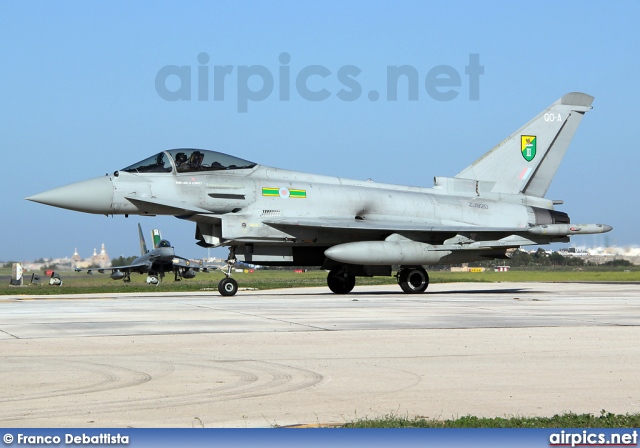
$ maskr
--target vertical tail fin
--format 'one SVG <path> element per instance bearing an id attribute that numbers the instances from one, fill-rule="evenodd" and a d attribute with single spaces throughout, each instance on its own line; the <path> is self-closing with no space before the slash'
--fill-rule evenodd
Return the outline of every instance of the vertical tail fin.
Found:
<path id="1" fill-rule="evenodd" d="M 146 244 L 140 224 L 138 224 L 139 235 L 140 245 L 141 255 L 143 255 L 147 253 L 148 252 Z"/>
<path id="2" fill-rule="evenodd" d="M 529 196 L 544 197 L 574 134 L 585 112 L 589 111 L 594 98 L 587 94 L 575 92 L 566 94 L 494 148 L 457 174 L 456 178 L 484 181 L 493 184 L 491 191 L 495 193 L 517 194 L 522 193 Z"/>
<path id="3" fill-rule="evenodd" d="M 159 244 L 162 239 L 160 230 L 156 229 L 154 229 L 151 231 L 153 246 L 155 250 L 156 247 L 157 249 Z"/>

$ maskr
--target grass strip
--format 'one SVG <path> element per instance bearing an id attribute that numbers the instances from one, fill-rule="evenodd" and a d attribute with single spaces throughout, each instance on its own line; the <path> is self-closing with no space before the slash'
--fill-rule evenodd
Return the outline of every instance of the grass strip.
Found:
<path id="1" fill-rule="evenodd" d="M 555 415 L 551 417 L 502 417 L 486 418 L 471 416 L 470 415 L 452 419 L 443 420 L 418 417 L 399 416 L 394 414 L 385 415 L 378 418 L 365 418 L 352 421 L 341 426 L 347 428 L 636 428 L 640 427 L 640 413 L 630 414 L 615 414 L 602 410 L 600 415 L 567 413 Z"/>

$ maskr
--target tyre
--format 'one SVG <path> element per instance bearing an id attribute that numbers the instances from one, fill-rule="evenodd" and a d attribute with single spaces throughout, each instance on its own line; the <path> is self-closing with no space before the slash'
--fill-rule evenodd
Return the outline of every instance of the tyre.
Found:
<path id="1" fill-rule="evenodd" d="M 329 273 L 327 279 L 327 283 L 329 288 L 333 293 L 338 294 L 346 294 L 352 291 L 355 285 L 355 276 L 349 275 L 348 271 L 339 266 L 332 269 Z"/>
<path id="2" fill-rule="evenodd" d="M 219 293 L 223 296 L 232 296 L 236 294 L 238 290 L 238 284 L 234 279 L 230 278 L 224 278 L 218 283 L 218 287 Z"/>
<path id="3" fill-rule="evenodd" d="M 426 290 L 429 284 L 429 277 L 426 270 L 420 266 L 415 268 L 401 268 L 397 275 L 398 283 L 404 292 L 409 294 L 422 293 Z"/>
<path id="4" fill-rule="evenodd" d="M 158 276 L 152 275 L 148 275 L 147 279 L 146 280 L 147 284 L 157 286 L 160 284 L 160 279 Z"/>

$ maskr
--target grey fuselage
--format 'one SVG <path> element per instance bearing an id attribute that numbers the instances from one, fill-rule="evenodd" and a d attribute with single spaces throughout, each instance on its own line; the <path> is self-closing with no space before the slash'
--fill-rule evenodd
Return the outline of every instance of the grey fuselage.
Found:
<path id="1" fill-rule="evenodd" d="M 199 174 L 189 173 L 146 174 L 140 175 L 120 172 L 118 177 L 112 177 L 114 194 L 111 209 L 98 212 L 110 214 L 138 214 L 141 210 L 126 198 L 137 197 L 144 200 L 160 197 L 168 203 L 185 203 L 218 215 L 224 215 L 247 225 L 238 229 L 233 233 L 226 233 L 222 238 L 237 240 L 281 240 L 290 236 L 259 224 L 266 218 L 304 219 L 309 218 L 350 218 L 358 220 L 390 220 L 423 225 L 431 224 L 506 227 L 527 227 L 552 221 L 537 217 L 532 208 L 552 210 L 554 205 L 549 200 L 505 195 L 449 194 L 436 188 L 413 187 L 302 173 L 257 165 L 253 169 Z M 304 198 L 284 193 L 277 196 L 263 196 L 263 189 L 304 190 Z"/>
<path id="2" fill-rule="evenodd" d="M 359 241 L 382 240 L 398 232 L 411 240 L 431 244 L 441 244 L 461 232 L 424 232 L 431 226 L 457 227 L 473 232 L 475 228 L 495 228 L 497 238 L 503 236 L 499 229 L 507 228 L 527 230 L 533 226 L 569 222 L 566 214 L 554 211 L 552 202 L 544 198 L 482 192 L 482 184 L 450 178 L 436 178 L 435 188 L 425 188 L 387 184 L 311 174 L 256 165 L 251 168 L 220 171 L 178 173 L 175 168 L 168 172 L 133 173 L 122 171 L 45 192 L 57 197 L 62 203 L 54 204 L 50 198 L 47 203 L 84 212 L 110 214 L 174 215 L 197 223 L 196 236 L 202 246 L 238 246 L 241 260 L 265 264 L 323 265 L 325 248 L 339 244 Z M 361 227 L 370 222 L 394 223 L 391 227 L 401 225 L 397 231 Z M 553 241 L 567 241 L 563 236 L 537 236 L 535 243 L 543 244 Z M 74 190 L 73 202 L 63 203 L 65 189 Z M 77 191 L 94 192 L 84 201 L 78 197 Z M 467 251 L 464 259 L 478 259 L 478 255 Z M 285 250 L 261 249 L 262 246 L 281 246 Z M 334 229 L 335 221 L 345 223 L 345 228 Z M 247 257 L 243 258 L 243 247 L 248 245 Z M 307 220 L 316 223 L 311 227 L 304 225 Z M 298 248 L 310 248 L 301 252 Z"/>
<path id="3" fill-rule="evenodd" d="M 137 267 L 131 268 L 131 271 L 139 273 L 158 273 L 171 272 L 174 270 L 173 261 L 175 255 L 173 247 L 159 247 L 153 249 L 137 258 L 130 264 Z"/>

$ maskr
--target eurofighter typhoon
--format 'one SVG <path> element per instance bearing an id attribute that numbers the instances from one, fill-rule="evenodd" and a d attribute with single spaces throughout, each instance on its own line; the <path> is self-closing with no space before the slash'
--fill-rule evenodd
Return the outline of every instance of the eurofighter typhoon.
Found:
<path id="1" fill-rule="evenodd" d="M 214 268 L 213 264 L 192 260 L 176 255 L 173 247 L 169 241 L 161 238 L 160 231 L 156 229 L 152 230 L 153 242 L 153 248 L 149 251 L 139 223 L 138 228 L 141 255 L 133 260 L 130 265 L 114 266 L 110 268 L 92 268 L 84 269 L 76 268 L 74 271 L 78 272 L 86 270 L 89 275 L 95 270 L 103 274 L 107 270 L 111 270 L 110 278 L 114 280 L 122 280 L 130 283 L 132 272 L 147 274 L 146 282 L 151 285 L 159 285 L 166 272 L 173 272 L 175 281 L 194 278 L 199 271 L 208 272 L 210 268 Z"/>
<path id="2" fill-rule="evenodd" d="M 231 277 L 231 268 L 237 261 L 268 266 L 320 266 L 329 271 L 327 282 L 330 290 L 338 294 L 350 293 L 358 276 L 389 276 L 397 265 L 397 280 L 404 293 L 423 293 L 430 281 L 425 266 L 507 258 L 506 250 L 519 247 L 569 241 L 570 236 L 608 232 L 613 227 L 602 224 L 572 224 L 568 215 L 554 208 L 563 202 L 544 198 L 557 169 L 584 114 L 591 109 L 593 97 L 582 93 L 568 93 L 499 144 L 453 177 L 435 177 L 433 188 L 386 184 L 305 173 L 270 167 L 219 152 L 199 149 L 174 149 L 163 151 L 111 174 L 57 188 L 26 198 L 31 201 L 81 212 L 110 215 L 169 215 L 195 222 L 195 238 L 202 247 L 229 247 L 225 276 L 217 286 L 221 294 L 228 296 L 237 293 L 238 285 Z"/>

